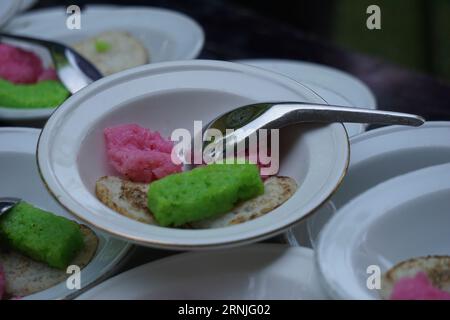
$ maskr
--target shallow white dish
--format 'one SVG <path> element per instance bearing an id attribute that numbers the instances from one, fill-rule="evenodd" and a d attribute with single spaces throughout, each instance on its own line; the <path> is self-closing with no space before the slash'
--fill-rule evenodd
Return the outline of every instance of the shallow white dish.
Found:
<path id="1" fill-rule="evenodd" d="M 330 104 L 358 107 L 364 107 L 370 109 L 376 109 L 376 99 L 372 92 L 362 81 L 351 75 L 342 71 L 323 65 L 307 62 L 290 60 L 270 59 L 252 59 L 248 60 L 238 60 L 237 62 L 251 65 L 262 68 L 282 74 L 302 83 L 314 91 Z M 346 123 L 345 126 L 350 137 L 364 132 L 366 125 L 362 124 Z"/>
<path id="2" fill-rule="evenodd" d="M 21 6 L 21 0 L 2 0 L 0 3 L 0 27 L 1 27 L 6 23 L 20 10 Z"/>
<path id="3" fill-rule="evenodd" d="M 32 11 L 16 17 L 7 25 L 6 30 L 12 33 L 53 40 L 69 45 L 98 34 L 104 31 L 115 30 L 128 31 L 142 43 L 149 53 L 151 63 L 167 61 L 195 59 L 203 48 L 204 36 L 202 28 L 192 19 L 180 13 L 164 9 L 145 7 L 131 7 L 89 6 L 86 10 L 82 11 L 81 30 L 71 30 L 66 27 L 66 9 L 62 7 Z M 0 107 L 0 118 L 7 120 L 26 120 L 48 118 L 55 109 L 22 110 L 11 108 Z M 48 58 L 44 58 L 44 62 L 50 62 Z"/>
<path id="4" fill-rule="evenodd" d="M 51 197 L 41 179 L 36 164 L 35 152 L 40 131 L 36 129 L 22 128 L 12 128 L 0 128 L 0 188 L 2 196 L 11 196 L 21 198 L 37 206 L 63 216 L 73 219 L 75 218 L 68 213 Z M 82 288 L 85 288 L 101 278 L 109 274 L 123 259 L 131 246 L 125 242 L 114 239 L 103 233 L 96 231 L 99 241 L 99 246 L 96 254 L 91 262 L 82 270 L 81 277 Z M 25 299 L 61 299 L 76 296 L 79 292 L 67 289 L 65 283 L 62 283 L 44 291 L 25 297 Z"/>
<path id="5" fill-rule="evenodd" d="M 450 163 L 441 165 L 429 167 L 400 176 L 378 185 L 354 199 L 339 210 L 324 228 L 320 235 L 316 253 L 319 268 L 328 292 L 332 297 L 347 299 L 375 299 L 379 297 L 377 290 L 368 290 L 366 282 L 370 274 L 366 269 L 372 265 L 378 266 L 383 273 L 399 262 L 412 258 L 431 255 L 450 255 L 450 238 L 447 233 L 450 222 Z"/>
<path id="6" fill-rule="evenodd" d="M 70 98 L 56 110 L 43 129 L 38 148 L 38 162 L 42 175 L 53 194 L 68 210 L 95 226 L 117 236 L 144 245 L 164 248 L 187 249 L 228 246 L 257 241 L 280 232 L 304 217 L 324 202 L 337 187 L 345 174 L 349 155 L 348 139 L 343 125 L 338 123 L 327 125 L 304 125 L 285 128 L 280 134 L 280 175 L 286 175 L 296 180 L 299 185 L 297 192 L 283 205 L 262 217 L 242 224 L 218 229 L 193 230 L 166 228 L 143 224 L 127 218 L 106 207 L 96 198 L 94 190 L 96 180 L 105 175 L 117 174 L 110 166 L 106 157 L 103 133 L 104 128 L 117 124 L 136 123 L 169 137 L 174 129 L 184 128 L 192 132 L 195 120 L 208 121 L 223 113 L 239 106 L 260 101 L 292 99 L 314 102 L 322 101 L 315 93 L 289 78 L 257 68 L 223 61 L 195 60 L 148 65 L 122 72 L 100 80 Z"/>
<path id="7" fill-rule="evenodd" d="M 195 300 L 214 299 L 234 300 L 245 299 L 326 299 L 327 297 L 320 285 L 318 278 L 312 250 L 305 248 L 290 248 L 282 245 L 270 244 L 259 244 L 230 250 L 181 254 L 143 265 L 112 278 L 80 295 L 77 299 L 118 299 L 133 300 L 156 299 Z"/>
<path id="8" fill-rule="evenodd" d="M 416 128 L 397 126 L 391 126 L 370 131 L 350 139 L 351 143 L 351 153 L 349 170 L 341 186 L 328 203 L 321 208 L 304 222 L 291 228 L 288 232 L 288 241 L 293 245 L 306 245 L 311 244 L 315 247 L 318 234 L 325 224 L 336 211 L 353 198 L 374 186 L 393 177 L 426 167 L 450 162 L 450 122 L 428 122 L 423 126 Z M 310 234 L 305 238 L 306 232 Z"/>

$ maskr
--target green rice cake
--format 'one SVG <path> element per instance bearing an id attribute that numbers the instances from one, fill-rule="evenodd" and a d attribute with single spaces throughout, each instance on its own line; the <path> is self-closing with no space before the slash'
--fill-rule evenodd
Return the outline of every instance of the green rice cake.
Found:
<path id="1" fill-rule="evenodd" d="M 79 225 L 75 222 L 63 217 L 44 211 L 25 202 L 21 201 L 6 213 L 0 217 L 0 241 L 15 250 L 31 258 L 45 263 L 52 267 L 63 269 L 67 267 L 84 246 L 83 236 Z"/>
<path id="2" fill-rule="evenodd" d="M 258 167 L 253 164 L 213 164 L 197 168 L 191 171 L 171 175 L 150 184 L 148 192 L 148 206 L 158 223 L 163 226 L 179 226 L 188 223 L 214 217 L 229 211 L 239 202 L 258 196 L 264 192 L 264 185 L 260 177 Z"/>
<path id="3" fill-rule="evenodd" d="M 40 82 L 33 84 L 16 84 L 0 78 L 0 106 L 6 107 L 26 109 L 41 108 L 49 108 L 56 107 L 66 100 L 69 95 L 68 91 L 59 81 L 51 80 L 40 81 Z"/>

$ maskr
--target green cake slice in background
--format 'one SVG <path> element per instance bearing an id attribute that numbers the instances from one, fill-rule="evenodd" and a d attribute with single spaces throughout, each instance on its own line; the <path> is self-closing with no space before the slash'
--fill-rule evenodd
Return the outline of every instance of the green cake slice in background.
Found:
<path id="1" fill-rule="evenodd" d="M 6 213 L 0 217 L 0 244 L 5 244 L 15 250 L 31 258 L 45 263 L 51 267 L 62 269 L 66 268 L 76 256 L 84 248 L 84 239 L 79 225 L 75 222 L 63 217 L 55 215 L 35 207 L 23 201 L 21 201 Z"/>
<path id="2" fill-rule="evenodd" d="M 25 109 L 46 108 L 50 108 L 57 107 L 65 101 L 69 95 L 69 91 L 58 81 L 52 80 L 47 80 L 32 84 L 16 84 L 0 78 L 0 106 L 5 107 Z"/>

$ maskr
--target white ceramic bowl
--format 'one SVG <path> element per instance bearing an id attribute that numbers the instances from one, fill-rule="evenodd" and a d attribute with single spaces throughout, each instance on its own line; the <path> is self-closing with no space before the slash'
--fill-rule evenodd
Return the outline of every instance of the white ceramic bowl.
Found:
<path id="1" fill-rule="evenodd" d="M 56 41 L 69 45 L 98 34 L 104 31 L 119 30 L 128 32 L 138 39 L 148 51 L 150 56 L 150 63 L 169 61 L 193 59 L 197 57 L 203 47 L 204 35 L 202 28 L 195 21 L 183 14 L 169 10 L 149 7 L 129 7 L 125 8 L 117 6 L 89 6 L 86 10 L 82 10 L 82 22 L 80 30 L 72 30 L 65 27 L 65 22 L 67 18 L 66 8 L 62 7 L 33 11 L 14 18 L 7 27 L 7 32 Z M 48 118 L 55 108 L 28 109 L 26 110 L 14 108 L 0 107 L 0 118 L 5 120 L 14 121 L 42 119 Z M 31 49 L 41 56 L 45 64 L 49 64 L 51 60 L 48 54 L 43 54 L 39 48 L 33 47 Z"/>
<path id="2" fill-rule="evenodd" d="M 394 177 L 419 169 L 426 167 L 450 162 L 450 122 L 428 122 L 424 125 L 417 128 L 393 126 L 373 130 L 350 139 L 351 143 L 351 156 L 349 170 L 341 186 L 328 203 L 306 220 L 289 230 L 287 235 L 289 242 L 293 245 L 311 245 L 315 247 L 318 235 L 324 225 L 336 211 L 353 198 L 382 182 Z M 309 234 L 305 238 L 305 233 Z"/>
<path id="3" fill-rule="evenodd" d="M 376 289 L 368 290 L 367 281 L 371 273 L 367 272 L 369 266 L 377 266 L 383 273 L 399 262 L 412 258 L 431 255 L 450 255 L 450 239 L 448 231 L 450 224 L 450 163 L 423 169 L 397 177 L 380 184 L 355 198 L 339 210 L 321 232 L 316 253 L 320 271 L 329 294 L 335 298 L 352 299 L 378 299 L 379 295 Z"/>
<path id="4" fill-rule="evenodd" d="M 0 129 L 0 184 L 1 196 L 9 196 L 23 199 L 39 207 L 74 220 L 74 218 L 51 197 L 40 178 L 36 163 L 36 157 L 35 153 L 40 130 L 27 128 L 19 128 L 9 127 Z M 82 289 L 86 289 L 96 282 L 111 274 L 124 258 L 130 248 L 130 244 L 113 238 L 101 232 L 94 230 L 99 239 L 99 244 L 97 252 L 89 264 L 81 271 L 81 281 Z M 69 290 L 64 282 L 47 289 L 25 297 L 25 299 L 61 299 L 76 296 L 83 291 L 75 290 Z"/>
<path id="5" fill-rule="evenodd" d="M 286 77 L 257 68 L 223 61 L 196 60 L 149 65 L 123 72 L 100 80 L 68 99 L 51 117 L 43 130 L 38 147 L 38 163 L 43 177 L 56 199 L 69 210 L 82 219 L 112 234 L 143 245 L 166 248 L 187 249 L 227 246 L 256 241 L 279 233 L 311 212 L 327 199 L 338 186 L 346 172 L 349 154 L 348 139 L 343 125 L 338 123 L 327 125 L 305 125 L 287 128 L 280 133 L 280 175 L 290 176 L 298 182 L 300 188 L 287 202 L 267 215 L 239 225 L 211 230 L 184 230 L 147 225 L 129 219 L 111 210 L 98 201 L 94 193 L 95 181 L 102 176 L 115 173 L 108 163 L 105 151 L 103 132 L 105 127 L 133 122 L 157 131 L 167 138 L 175 128 L 185 128 L 193 132 L 193 120 L 209 121 L 218 115 L 245 104 L 271 100 L 300 100 L 321 103 L 320 97 L 298 83 Z"/>
<path id="6" fill-rule="evenodd" d="M 315 265 L 313 251 L 306 248 L 290 248 L 282 245 L 272 244 L 257 244 L 236 249 L 211 252 L 194 252 L 177 255 L 146 264 L 121 274 L 109 280 L 81 295 L 78 299 L 84 300 L 101 299 L 119 299 L 132 300 L 155 299 L 159 300 L 172 299 L 178 300 L 217 299 L 326 299 L 327 296 L 321 286 Z"/>

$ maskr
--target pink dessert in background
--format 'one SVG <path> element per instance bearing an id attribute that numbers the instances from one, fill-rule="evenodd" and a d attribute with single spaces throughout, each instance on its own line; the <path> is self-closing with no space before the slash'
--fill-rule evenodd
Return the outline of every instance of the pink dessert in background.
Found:
<path id="1" fill-rule="evenodd" d="M 108 156 L 111 163 L 116 170 L 124 176 L 132 181 L 139 182 L 150 182 L 154 180 L 162 178 L 170 174 L 181 172 L 183 166 L 174 164 L 171 159 L 171 153 L 173 146 L 173 142 L 165 139 L 157 132 L 153 132 L 136 124 L 128 124 L 107 128 L 104 131 Z"/>
<path id="2" fill-rule="evenodd" d="M 6 44 L 0 44 L 0 77 L 16 84 L 32 84 L 44 80 L 57 80 L 56 72 L 51 68 L 45 69 L 40 58 L 35 53 Z"/>
<path id="3" fill-rule="evenodd" d="M 1 301 L 5 292 L 6 282 L 6 281 L 2 265 L 0 263 L 0 299 Z"/>
<path id="4" fill-rule="evenodd" d="M 427 275 L 423 272 L 419 272 L 413 277 L 406 277 L 399 280 L 395 283 L 390 298 L 392 300 L 450 300 L 450 293 L 439 289 L 433 286 Z"/>
<path id="5" fill-rule="evenodd" d="M 52 68 L 47 68 L 40 74 L 37 81 L 54 80 L 58 80 L 58 77 L 56 71 Z"/>

